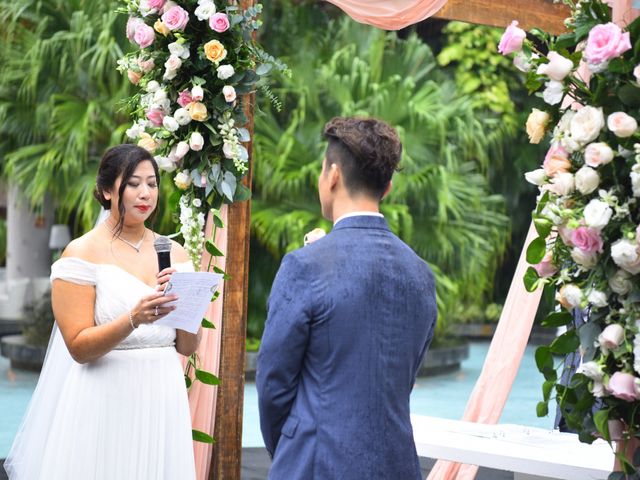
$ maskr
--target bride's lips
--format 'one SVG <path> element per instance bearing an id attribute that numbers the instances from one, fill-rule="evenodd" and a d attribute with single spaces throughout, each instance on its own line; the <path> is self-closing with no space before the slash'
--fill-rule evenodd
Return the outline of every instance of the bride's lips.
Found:
<path id="1" fill-rule="evenodd" d="M 134 207 L 143 213 L 144 213 L 148 212 L 151 208 L 150 206 L 144 205 L 138 205 Z"/>

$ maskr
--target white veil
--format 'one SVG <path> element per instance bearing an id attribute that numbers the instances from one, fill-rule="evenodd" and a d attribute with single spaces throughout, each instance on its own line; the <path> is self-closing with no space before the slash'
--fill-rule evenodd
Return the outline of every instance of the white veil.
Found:
<path id="1" fill-rule="evenodd" d="M 48 441 L 48 436 L 59 402 L 59 394 L 74 361 L 69 353 L 56 323 L 54 323 L 45 358 L 38 382 L 30 401 L 9 453 L 5 461 L 4 466 L 10 480 L 20 480 L 42 478 L 41 464 Z M 102 209 L 96 222 L 96 226 L 103 222 L 109 215 L 109 211 Z"/>

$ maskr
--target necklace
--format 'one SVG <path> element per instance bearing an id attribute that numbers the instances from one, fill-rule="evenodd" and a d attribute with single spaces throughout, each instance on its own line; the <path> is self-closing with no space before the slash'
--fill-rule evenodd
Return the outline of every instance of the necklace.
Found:
<path id="1" fill-rule="evenodd" d="M 112 230 L 105 222 L 105 225 L 111 232 L 114 236 L 123 242 L 131 247 L 136 250 L 137 253 L 139 253 L 146 234 L 146 227 L 143 233 L 142 238 L 136 243 L 135 244 L 121 237 L 120 235 L 116 234 L 114 230 Z"/>

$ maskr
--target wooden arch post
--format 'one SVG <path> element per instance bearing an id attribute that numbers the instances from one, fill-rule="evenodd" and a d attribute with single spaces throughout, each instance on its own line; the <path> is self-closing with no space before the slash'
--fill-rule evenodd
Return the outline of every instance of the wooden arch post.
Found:
<path id="1" fill-rule="evenodd" d="M 250 222 L 250 200 L 230 205 L 228 217 L 228 246 L 226 262 L 226 270 L 231 278 L 225 282 L 221 348 L 220 373 L 221 384 L 218 388 L 215 428 L 216 443 L 213 449 L 212 465 L 210 479 L 221 480 L 240 480 L 241 467 L 245 353 L 248 292 Z M 520 26 L 526 30 L 534 26 L 555 34 L 564 32 L 564 21 L 570 14 L 568 7 L 549 0 L 450 0 L 434 17 L 492 26 L 506 27 L 513 19 L 523 19 Z M 254 95 L 249 95 L 245 100 L 245 113 L 248 119 L 247 126 L 253 139 L 253 115 Z M 252 143 L 247 146 L 249 154 L 249 170 L 243 182 L 250 189 L 252 176 Z M 256 0 L 239 0 L 240 6 L 245 9 L 254 5 Z"/>

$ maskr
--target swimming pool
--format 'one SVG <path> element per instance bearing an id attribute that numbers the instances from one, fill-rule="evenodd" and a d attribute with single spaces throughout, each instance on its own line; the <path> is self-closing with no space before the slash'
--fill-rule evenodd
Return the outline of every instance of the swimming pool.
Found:
<path id="1" fill-rule="evenodd" d="M 469 357 L 463 364 L 459 371 L 435 377 L 419 378 L 411 398 L 411 413 L 456 419 L 461 417 L 470 394 L 481 369 L 489 344 L 485 342 L 475 342 L 471 344 Z M 23 371 L 10 371 L 8 359 L 0 356 L 0 458 L 4 458 L 7 454 L 37 380 L 37 374 Z M 513 423 L 550 429 L 553 425 L 553 417 L 537 418 L 535 414 L 536 403 L 541 400 L 541 390 L 542 376 L 536 369 L 534 357 L 535 347 L 528 346 L 510 396 L 501 419 L 501 423 Z M 243 425 L 243 447 L 263 447 L 259 426 L 256 388 L 254 383 L 246 383 L 245 390 Z"/>

